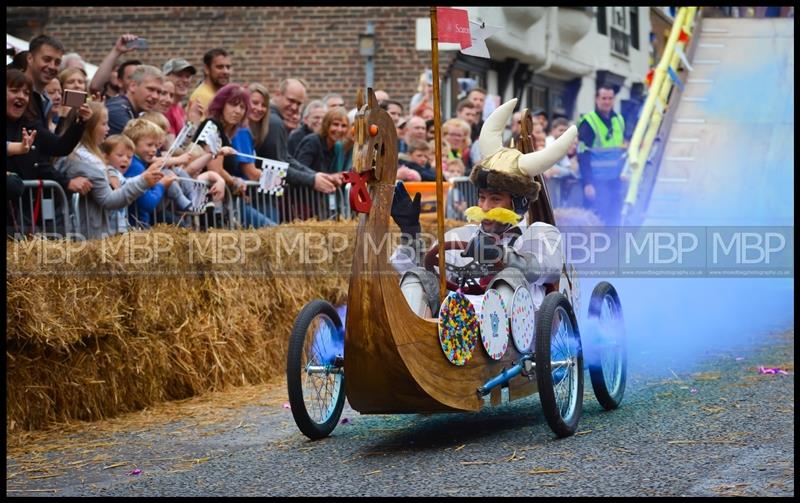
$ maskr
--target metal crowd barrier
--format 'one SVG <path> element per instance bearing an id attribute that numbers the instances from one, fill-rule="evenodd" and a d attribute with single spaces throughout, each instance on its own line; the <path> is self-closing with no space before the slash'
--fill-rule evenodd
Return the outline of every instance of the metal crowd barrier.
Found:
<path id="1" fill-rule="evenodd" d="M 253 225 L 253 210 L 270 220 L 268 225 L 286 223 L 298 220 L 316 219 L 323 220 L 348 219 L 353 217 L 349 202 L 350 184 L 340 187 L 330 194 L 325 194 L 306 186 L 286 186 L 283 194 L 279 196 L 260 192 L 256 181 L 245 181 L 246 188 L 245 197 L 234 195 L 226 185 L 225 197 L 221 204 L 212 205 L 195 212 L 180 212 L 173 201 L 165 195 L 155 209 L 151 212 L 149 225 L 135 220 L 137 202 L 127 206 L 128 229 L 145 228 L 160 223 L 179 226 L 201 231 L 211 228 L 245 228 Z M 8 233 L 14 235 L 42 234 L 61 237 L 73 234 L 89 238 L 101 237 L 89 235 L 89 208 L 91 203 L 88 197 L 75 193 L 68 198 L 62 187 L 53 180 L 42 180 L 42 195 L 40 199 L 37 223 L 32 223 L 39 181 L 29 180 L 24 182 L 27 191 L 16 201 L 9 201 L 7 220 Z M 453 203 L 465 201 L 467 207 L 477 204 L 477 192 L 467 176 L 450 179 L 453 184 L 448 193 L 448 218 L 463 219 L 463 214 Z M 119 232 L 116 210 L 105 210 L 100 208 L 100 221 L 109 223 L 109 235 Z M 181 183 L 183 188 L 187 187 L 202 191 L 211 185 L 207 182 L 179 176 L 177 183 Z"/>
<path id="2" fill-rule="evenodd" d="M 349 187 L 337 187 L 336 191 L 330 194 L 321 193 L 308 186 L 286 186 L 281 196 L 258 192 L 259 183 L 255 181 L 246 181 L 247 190 L 244 201 L 238 196 L 234 205 L 238 212 L 238 220 L 244 227 L 244 222 L 241 213 L 244 205 L 248 205 L 254 210 L 265 216 L 276 224 L 287 223 L 296 220 L 304 220 L 316 218 L 320 220 L 329 220 L 341 218 L 347 219 L 351 217 L 351 213 L 348 199 Z"/>
<path id="3" fill-rule="evenodd" d="M 177 208 L 174 200 L 167 197 L 166 193 L 154 211 L 152 217 L 151 224 L 164 223 L 192 229 L 196 231 L 202 231 L 211 228 L 225 228 L 232 229 L 236 227 L 235 214 L 233 207 L 234 199 L 230 191 L 226 185 L 226 195 L 220 203 L 209 204 L 205 201 L 211 201 L 210 196 L 201 198 L 197 205 L 197 211 L 181 211 Z M 205 195 L 210 186 L 210 182 L 184 177 L 178 177 L 175 183 L 180 183 L 184 194 L 193 200 Z"/>
<path id="4" fill-rule="evenodd" d="M 478 201 L 478 192 L 474 185 L 466 175 L 461 177 L 454 177 L 448 180 L 452 184 L 447 194 L 447 202 L 445 218 L 457 220 L 466 220 L 462 209 L 477 205 Z"/>
<path id="5" fill-rule="evenodd" d="M 74 232 L 73 222 L 70 217 L 68 200 L 65 191 L 58 182 L 51 180 L 23 180 L 25 189 L 21 197 L 15 200 L 8 200 L 7 213 L 7 234 L 18 239 L 33 235 L 43 235 L 47 237 L 64 237 Z"/>

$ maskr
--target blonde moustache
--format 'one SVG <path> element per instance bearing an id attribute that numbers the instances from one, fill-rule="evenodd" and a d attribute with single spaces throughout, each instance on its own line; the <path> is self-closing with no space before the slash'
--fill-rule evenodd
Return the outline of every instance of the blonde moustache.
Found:
<path id="1" fill-rule="evenodd" d="M 484 220 L 489 220 L 511 225 L 515 225 L 520 221 L 522 217 L 509 209 L 496 207 L 485 213 L 479 206 L 472 206 L 474 207 L 467 208 L 464 213 L 468 221 L 481 222 Z"/>

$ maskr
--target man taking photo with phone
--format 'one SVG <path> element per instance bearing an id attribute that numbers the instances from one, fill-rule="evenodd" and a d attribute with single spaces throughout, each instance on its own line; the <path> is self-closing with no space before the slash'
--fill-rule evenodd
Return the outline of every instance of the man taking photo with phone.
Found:
<path id="1" fill-rule="evenodd" d="M 141 45 L 141 42 L 135 43 L 139 38 L 135 35 L 131 34 L 124 34 L 117 39 L 113 47 L 103 60 L 94 75 L 90 83 L 89 90 L 91 94 L 101 93 L 111 78 L 115 66 L 120 56 L 136 49 Z M 128 77 L 133 71 L 133 69 L 128 70 L 121 68 L 118 74 L 119 83 L 120 87 L 119 94 L 124 94 L 127 89 Z M 137 60 L 123 62 L 123 66 L 137 66 L 141 63 Z"/>

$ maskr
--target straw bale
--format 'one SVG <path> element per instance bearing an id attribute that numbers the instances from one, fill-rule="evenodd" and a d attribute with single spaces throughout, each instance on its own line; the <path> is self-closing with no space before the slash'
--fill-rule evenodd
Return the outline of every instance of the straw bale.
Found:
<path id="1" fill-rule="evenodd" d="M 141 409 L 158 402 L 180 399 L 237 386 L 263 383 L 284 372 L 288 339 L 296 314 L 310 299 L 323 298 L 338 306 L 346 302 L 356 226 L 355 221 L 329 222 L 311 221 L 252 231 L 211 230 L 201 233 L 165 226 L 87 242 L 44 241 L 7 242 L 7 432 L 38 429 L 73 420 L 98 420 Z M 426 225 L 424 230 L 435 235 L 435 226 Z"/>

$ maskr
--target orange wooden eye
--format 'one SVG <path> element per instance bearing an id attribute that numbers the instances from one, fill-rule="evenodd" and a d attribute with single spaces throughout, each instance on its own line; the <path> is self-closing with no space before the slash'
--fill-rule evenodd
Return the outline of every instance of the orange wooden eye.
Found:
<path id="1" fill-rule="evenodd" d="M 352 126 L 350 132 L 351 135 L 354 136 L 355 136 L 355 126 Z"/>
<path id="2" fill-rule="evenodd" d="M 376 136 L 378 132 L 378 126 L 375 124 L 371 124 L 370 127 L 369 131 L 371 136 Z"/>

